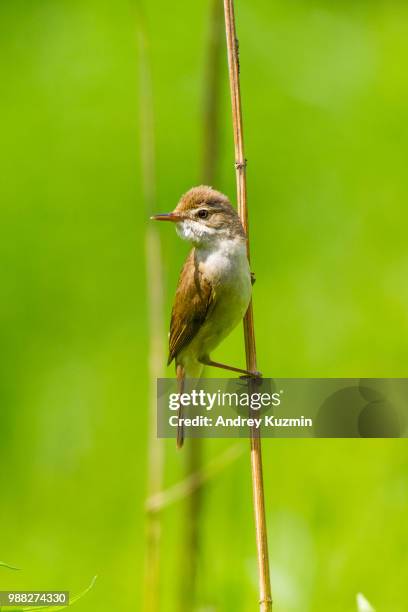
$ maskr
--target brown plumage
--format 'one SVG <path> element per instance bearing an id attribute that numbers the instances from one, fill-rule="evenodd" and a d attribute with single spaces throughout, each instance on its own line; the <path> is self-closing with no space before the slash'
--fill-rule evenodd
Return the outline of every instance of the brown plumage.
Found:
<path id="1" fill-rule="evenodd" d="M 213 302 L 214 294 L 212 285 L 204 276 L 196 260 L 196 253 L 194 247 L 188 255 L 180 274 L 172 311 L 170 326 L 169 343 L 169 353 L 167 365 L 169 365 L 177 355 L 193 338 L 204 322 L 210 311 Z"/>
<path id="2" fill-rule="evenodd" d="M 182 214 L 187 214 L 193 212 L 202 207 L 211 210 L 212 214 L 207 220 L 207 225 L 220 228 L 224 227 L 226 222 L 230 223 L 232 232 L 237 232 L 245 239 L 245 234 L 241 222 L 235 209 L 231 204 L 227 196 L 209 186 L 201 185 L 193 188 L 186 192 L 181 198 L 174 212 Z"/>

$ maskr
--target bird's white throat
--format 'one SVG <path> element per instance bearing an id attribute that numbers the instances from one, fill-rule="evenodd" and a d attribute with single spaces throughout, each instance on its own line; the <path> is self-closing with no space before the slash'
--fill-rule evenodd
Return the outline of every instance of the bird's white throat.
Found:
<path id="1" fill-rule="evenodd" d="M 176 224 L 176 230 L 178 235 L 183 239 L 192 242 L 196 245 L 200 245 L 202 243 L 210 243 L 215 240 L 216 241 L 228 234 L 228 230 L 217 229 L 210 227 L 204 223 L 190 219 L 186 219 Z"/>

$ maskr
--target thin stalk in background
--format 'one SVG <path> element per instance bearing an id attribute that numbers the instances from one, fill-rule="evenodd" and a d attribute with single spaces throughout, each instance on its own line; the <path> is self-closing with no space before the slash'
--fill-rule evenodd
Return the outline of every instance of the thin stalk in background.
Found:
<path id="1" fill-rule="evenodd" d="M 243 128 L 240 87 L 238 43 L 236 31 L 233 0 L 224 0 L 224 10 L 226 33 L 232 112 L 234 138 L 238 212 L 247 235 L 248 260 L 250 256 L 249 245 L 248 212 L 246 174 L 246 160 L 244 150 Z M 272 605 L 267 534 L 262 463 L 261 439 L 252 429 L 250 442 L 251 452 L 251 467 L 258 564 L 259 578 L 260 612 L 271 612 Z M 243 321 L 247 370 L 257 372 L 257 366 L 255 336 L 252 300 Z"/>
<path id="2" fill-rule="evenodd" d="M 221 0 L 211 0 L 209 25 L 203 97 L 203 145 L 201 178 L 200 182 L 213 186 L 218 178 L 217 174 L 219 159 L 220 135 L 220 111 L 223 75 L 222 57 L 224 50 L 223 25 L 223 13 Z"/>
<path id="3" fill-rule="evenodd" d="M 163 440 L 157 438 L 156 379 L 163 376 L 163 365 L 166 361 L 163 341 L 164 315 L 163 281 L 160 238 L 154 224 L 147 224 L 145 238 L 147 308 L 149 319 L 149 421 L 148 450 L 148 476 L 147 493 L 148 497 L 160 493 L 163 483 L 163 474 L 164 452 Z M 148 53 L 148 44 L 146 28 L 142 15 L 139 14 L 139 22 L 140 130 L 141 138 L 140 147 L 142 187 L 147 219 L 154 212 L 156 196 L 153 101 L 151 74 Z M 144 612 L 160 612 L 160 557 L 161 535 L 161 514 L 153 510 L 148 510 L 146 517 L 146 545 L 144 587 Z"/>
<path id="4" fill-rule="evenodd" d="M 222 3 L 218 0 L 211 0 L 206 55 L 206 62 L 203 89 L 203 135 L 202 164 L 199 183 L 213 185 L 216 179 L 217 167 L 219 159 L 219 133 L 220 95 L 222 75 L 223 29 L 223 18 Z M 204 486 L 194 487 L 187 501 L 186 518 L 183 528 L 186 540 L 184 562 L 180 564 L 181 569 L 180 582 L 180 612 L 190 612 L 197 598 L 197 577 L 201 546 L 200 538 L 204 497 Z M 186 445 L 187 476 L 193 477 L 202 471 L 204 439 L 190 439 Z"/>

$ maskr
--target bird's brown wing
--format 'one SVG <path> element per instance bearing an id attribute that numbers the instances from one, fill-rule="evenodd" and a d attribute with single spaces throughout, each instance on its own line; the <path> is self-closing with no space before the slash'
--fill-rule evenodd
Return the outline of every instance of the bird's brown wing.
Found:
<path id="1" fill-rule="evenodd" d="M 196 334 L 206 319 L 210 311 L 214 304 L 214 292 L 212 286 L 201 273 L 195 260 L 195 250 L 193 249 L 188 256 L 186 260 L 180 275 L 173 306 L 170 326 L 169 345 L 169 353 L 168 364 L 170 364 L 177 354 L 189 344 Z"/>

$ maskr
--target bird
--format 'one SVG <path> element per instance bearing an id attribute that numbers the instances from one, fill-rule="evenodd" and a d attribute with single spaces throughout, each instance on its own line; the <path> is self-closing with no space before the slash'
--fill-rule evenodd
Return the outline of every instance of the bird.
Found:
<path id="1" fill-rule="evenodd" d="M 209 186 L 201 185 L 192 188 L 182 196 L 173 212 L 154 215 L 151 220 L 174 222 L 178 236 L 192 244 L 179 276 L 170 322 L 168 366 L 174 359 L 179 389 L 183 393 L 185 379 L 200 378 L 204 365 L 225 369 L 249 377 L 259 377 L 259 373 L 213 361 L 210 355 L 244 317 L 251 299 L 253 279 L 247 257 L 247 238 L 239 216 L 227 196 Z M 182 424 L 182 412 L 180 407 L 177 434 L 177 447 L 181 449 L 184 439 L 184 430 Z"/>

